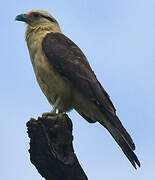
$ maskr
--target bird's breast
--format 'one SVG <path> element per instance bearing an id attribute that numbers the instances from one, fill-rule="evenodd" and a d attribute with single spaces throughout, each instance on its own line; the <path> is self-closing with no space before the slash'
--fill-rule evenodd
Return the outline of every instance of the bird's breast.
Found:
<path id="1" fill-rule="evenodd" d="M 71 86 L 68 80 L 61 76 L 60 75 L 58 72 L 56 72 L 52 65 L 48 60 L 44 53 L 43 54 L 41 42 L 33 40 L 33 43 L 29 43 L 28 46 L 30 56 L 32 64 L 35 74 L 37 81 L 41 89 L 47 98 L 50 103 L 50 104 L 54 104 L 57 98 L 60 97 L 61 97 L 61 102 L 58 108 L 62 111 L 65 112 L 71 110 L 73 105 L 72 106 L 73 100 L 73 91 Z"/>

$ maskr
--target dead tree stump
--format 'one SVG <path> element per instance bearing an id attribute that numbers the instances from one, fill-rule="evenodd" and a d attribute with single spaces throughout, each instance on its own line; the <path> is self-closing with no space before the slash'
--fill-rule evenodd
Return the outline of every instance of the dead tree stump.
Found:
<path id="1" fill-rule="evenodd" d="M 88 180 L 88 179 L 82 168 L 79 163 L 77 158 L 74 152 L 72 141 L 73 141 L 72 130 L 72 122 L 70 118 L 69 118 L 66 114 L 62 115 L 51 116 L 47 118 L 40 117 L 36 120 L 32 118 L 27 123 L 28 133 L 30 140 L 30 147 L 29 151 L 30 155 L 30 159 L 32 163 L 37 169 L 40 174 L 47 180 Z"/>

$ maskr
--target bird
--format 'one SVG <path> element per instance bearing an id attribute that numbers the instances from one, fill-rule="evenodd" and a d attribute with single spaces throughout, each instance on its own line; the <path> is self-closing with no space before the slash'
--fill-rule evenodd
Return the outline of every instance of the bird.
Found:
<path id="1" fill-rule="evenodd" d="M 117 143 L 135 169 L 139 166 L 140 168 L 140 162 L 134 152 L 135 148 L 135 145 L 131 137 L 127 131 L 123 126 L 116 113 L 116 110 L 108 94 L 99 82 L 86 57 L 82 51 L 73 41 L 63 34 L 57 21 L 51 14 L 43 10 L 34 9 L 22 14 L 16 16 L 15 20 L 25 22 L 26 24 L 25 38 L 34 72 L 38 83 L 42 91 L 53 108 L 48 114 L 44 113 L 44 115 L 59 113 L 67 113 L 73 109 L 79 113 L 84 119 L 90 123 L 98 122 L 108 131 Z"/>

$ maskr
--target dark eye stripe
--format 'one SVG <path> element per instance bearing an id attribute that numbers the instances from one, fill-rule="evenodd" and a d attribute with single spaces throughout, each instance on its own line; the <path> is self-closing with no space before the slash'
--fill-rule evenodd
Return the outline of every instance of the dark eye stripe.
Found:
<path id="1" fill-rule="evenodd" d="M 47 19 L 52 22 L 56 22 L 54 19 L 48 16 L 40 15 L 43 17 Z"/>

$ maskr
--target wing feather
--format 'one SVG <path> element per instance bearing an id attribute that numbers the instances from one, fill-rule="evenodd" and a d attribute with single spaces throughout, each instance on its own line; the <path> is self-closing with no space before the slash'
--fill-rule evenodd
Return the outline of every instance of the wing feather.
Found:
<path id="1" fill-rule="evenodd" d="M 111 124 L 114 129 L 117 129 L 117 133 L 113 133 L 113 131 L 106 126 L 102 121 L 100 123 L 107 128 L 128 158 L 130 162 L 135 161 L 139 166 L 139 164 L 135 157 L 131 152 L 136 148 L 130 136 L 118 118 L 115 112 L 116 110 L 109 97 L 109 96 L 97 79 L 88 62 L 85 56 L 77 45 L 64 35 L 60 33 L 48 33 L 44 38 L 42 44 L 42 48 L 49 61 L 56 70 L 58 72 L 63 76 L 68 79 L 77 90 L 84 96 L 97 105 L 106 116 Z M 119 133 L 121 139 L 121 143 L 117 138 Z M 130 154 L 127 154 L 129 151 L 124 149 L 130 149 Z M 91 123 L 90 117 L 87 117 Z M 117 134 L 117 137 L 114 136 Z"/>
<path id="2" fill-rule="evenodd" d="M 97 103 L 103 105 L 106 110 L 111 112 L 115 112 L 115 109 L 107 93 L 106 92 L 97 80 L 95 75 L 90 66 L 85 56 L 75 43 L 62 34 L 60 33 L 48 33 L 43 40 L 42 44 L 43 50 L 49 61 L 60 74 L 70 80 L 72 83 L 84 96 Z"/>

